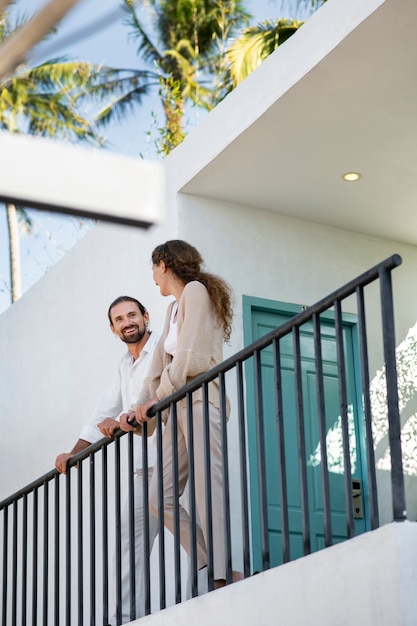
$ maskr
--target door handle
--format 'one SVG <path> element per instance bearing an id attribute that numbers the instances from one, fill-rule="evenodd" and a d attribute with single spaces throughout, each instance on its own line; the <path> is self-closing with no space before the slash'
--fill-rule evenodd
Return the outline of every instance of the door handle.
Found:
<path id="1" fill-rule="evenodd" d="M 352 490 L 353 506 L 353 510 L 354 518 L 359 519 L 363 519 L 363 513 L 362 494 L 361 481 L 357 479 L 352 479 Z"/>

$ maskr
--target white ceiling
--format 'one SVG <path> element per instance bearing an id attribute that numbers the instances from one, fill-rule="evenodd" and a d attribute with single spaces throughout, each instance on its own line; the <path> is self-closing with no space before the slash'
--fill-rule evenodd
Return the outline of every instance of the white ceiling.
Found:
<path id="1" fill-rule="evenodd" d="M 333 0 L 329 1 L 285 44 L 203 121 L 178 150 L 177 170 L 183 169 L 180 191 L 228 201 L 333 226 L 417 245 L 417 2 L 412 0 Z M 181 155 L 191 154 L 186 146 L 201 154 L 189 168 L 181 168 Z M 362 178 L 358 183 L 345 183 L 341 175 L 348 170 L 360 171 Z M 346 15 L 355 16 L 359 18 L 346 26 Z M 359 14 L 368 4 L 368 14 Z M 293 78 L 288 82 L 289 71 Z"/>

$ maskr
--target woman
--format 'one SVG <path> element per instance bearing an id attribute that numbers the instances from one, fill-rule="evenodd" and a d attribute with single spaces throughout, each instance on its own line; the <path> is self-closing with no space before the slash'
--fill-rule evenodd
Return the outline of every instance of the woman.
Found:
<path id="1" fill-rule="evenodd" d="M 147 410 L 156 403 L 173 393 L 197 376 L 207 371 L 223 360 L 223 341 L 230 339 L 232 319 L 231 291 L 227 284 L 219 277 L 201 270 L 203 260 L 196 248 L 181 240 L 171 240 L 157 247 L 152 254 L 153 278 L 162 296 L 174 296 L 175 300 L 169 305 L 164 330 L 155 351 L 148 376 L 141 391 L 136 412 L 136 420 L 140 425 L 149 420 Z M 214 579 L 215 588 L 224 586 L 226 577 L 223 494 L 222 489 L 222 468 L 220 402 L 220 395 L 217 380 L 208 384 L 210 443 L 212 512 Z M 196 503 L 201 526 L 197 526 L 197 565 L 199 570 L 207 565 L 203 419 L 202 391 L 194 392 L 192 406 L 194 435 Z M 174 495 L 172 480 L 172 425 L 169 416 L 163 435 L 163 462 L 165 525 L 173 532 Z M 188 478 L 187 439 L 187 418 L 186 401 L 182 400 L 177 405 L 179 475 L 179 494 L 183 493 Z M 180 541 L 190 555 L 190 521 L 187 511 L 180 505 Z M 157 480 L 152 480 L 150 487 L 150 511 L 153 515 L 158 516 L 157 495 Z"/>

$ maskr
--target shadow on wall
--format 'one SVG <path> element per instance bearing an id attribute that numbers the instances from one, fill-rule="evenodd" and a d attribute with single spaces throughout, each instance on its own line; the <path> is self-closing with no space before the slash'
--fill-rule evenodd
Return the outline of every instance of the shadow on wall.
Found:
<path id="1" fill-rule="evenodd" d="M 405 338 L 398 346 L 396 350 L 398 382 L 399 404 L 401 419 L 401 440 L 407 502 L 407 516 L 410 521 L 417 521 L 417 322 L 408 332 Z M 389 448 L 386 402 L 386 382 L 385 369 L 384 367 L 375 374 L 370 386 L 370 392 L 373 421 L 373 429 L 378 486 L 378 490 L 381 497 L 391 499 L 391 484 L 390 480 L 391 462 Z M 392 517 L 387 519 L 382 521 L 391 521 Z"/>
<path id="2" fill-rule="evenodd" d="M 407 497 L 408 517 L 411 521 L 417 521 L 417 322 L 396 349 L 400 415 L 401 413 L 403 467 Z M 391 505 L 391 463 L 389 447 L 385 366 L 377 371 L 370 385 L 370 395 L 373 424 L 373 433 L 379 497 L 380 503 L 386 503 L 381 508 L 381 523 L 392 522 Z M 344 471 L 343 456 L 342 427 L 340 414 L 326 433 L 329 472 L 342 475 Z M 348 404 L 349 441 L 352 471 L 354 474 L 357 464 L 357 456 L 353 406 Z M 320 444 L 318 444 L 308 462 L 315 467 L 321 463 Z"/>
<path id="3" fill-rule="evenodd" d="M 402 443 L 403 465 L 404 474 L 410 476 L 417 476 L 417 343 L 417 322 L 408 332 L 406 337 L 399 345 L 396 350 L 397 362 L 399 405 L 402 428 Z M 373 421 L 373 430 L 377 470 L 390 471 L 391 467 L 387 423 L 386 400 L 386 385 L 385 368 L 381 368 L 376 374 L 370 385 L 370 392 Z"/>

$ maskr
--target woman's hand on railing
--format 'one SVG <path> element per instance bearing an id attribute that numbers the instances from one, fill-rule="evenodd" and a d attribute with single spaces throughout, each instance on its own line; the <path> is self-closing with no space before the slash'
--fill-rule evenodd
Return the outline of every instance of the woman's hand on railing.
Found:
<path id="1" fill-rule="evenodd" d="M 130 412 L 120 415 L 119 422 L 120 428 L 125 432 L 133 432 L 136 430 L 137 426 L 132 425 L 131 422 L 136 419 L 136 412 L 134 411 L 130 411 Z"/>
<path id="2" fill-rule="evenodd" d="M 105 418 L 102 422 L 98 424 L 98 428 L 105 437 L 110 438 L 113 436 L 116 431 L 120 428 L 120 424 L 118 420 L 111 418 Z"/>
<path id="3" fill-rule="evenodd" d="M 144 404 L 137 406 L 136 411 L 136 419 L 137 423 L 141 425 L 146 422 L 154 418 L 147 416 L 147 411 L 160 400 L 156 397 L 155 397 Z"/>

